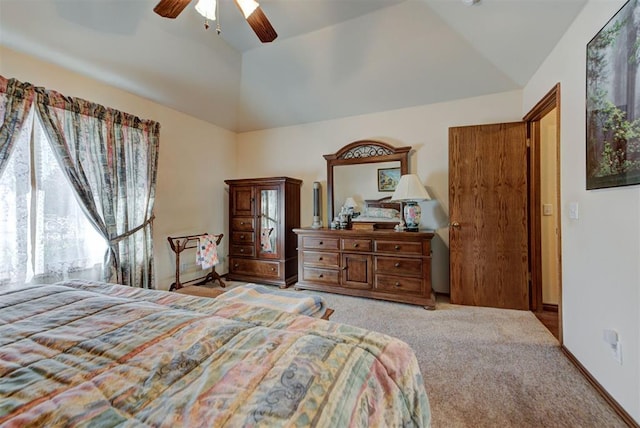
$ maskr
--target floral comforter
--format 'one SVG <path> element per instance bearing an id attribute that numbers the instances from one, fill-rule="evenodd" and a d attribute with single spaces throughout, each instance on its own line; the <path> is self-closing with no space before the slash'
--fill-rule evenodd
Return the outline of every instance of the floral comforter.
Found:
<path id="1" fill-rule="evenodd" d="M 357 328 L 235 301 L 231 302 L 94 282 L 69 281 L 52 285 L 26 285 L 18 288 L 0 287 L 0 427 L 52 426 L 244 427 L 267 427 L 428 426 L 430 421 L 429 405 L 415 355 L 405 343 L 391 337 Z"/>

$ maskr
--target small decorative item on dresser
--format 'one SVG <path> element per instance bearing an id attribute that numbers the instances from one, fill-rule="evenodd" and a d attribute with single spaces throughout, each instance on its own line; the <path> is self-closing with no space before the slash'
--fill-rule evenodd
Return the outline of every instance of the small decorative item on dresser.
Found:
<path id="1" fill-rule="evenodd" d="M 318 229 L 322 227 L 322 223 L 320 213 L 320 183 L 316 181 L 313 184 L 313 222 L 311 228 Z"/>
<path id="2" fill-rule="evenodd" d="M 417 202 L 431 199 L 429 195 L 416 174 L 407 174 L 402 176 L 391 199 L 393 201 L 400 201 L 405 202 L 404 211 L 404 219 L 407 231 L 418 231 L 421 218 L 421 208 Z"/>

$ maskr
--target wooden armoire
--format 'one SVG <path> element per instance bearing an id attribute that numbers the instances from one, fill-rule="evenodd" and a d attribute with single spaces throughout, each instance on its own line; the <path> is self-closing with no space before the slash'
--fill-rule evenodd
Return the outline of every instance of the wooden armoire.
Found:
<path id="1" fill-rule="evenodd" d="M 292 229 L 300 227 L 300 192 L 302 180 L 286 177 L 271 177 L 267 178 L 239 179 L 224 180 L 229 187 L 229 268 L 227 279 L 275 285 L 284 289 L 298 280 L 298 266 L 297 237 Z"/>

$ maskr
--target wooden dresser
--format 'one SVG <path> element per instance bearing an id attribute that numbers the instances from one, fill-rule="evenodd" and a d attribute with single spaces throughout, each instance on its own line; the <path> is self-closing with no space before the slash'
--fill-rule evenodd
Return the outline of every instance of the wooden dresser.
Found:
<path id="1" fill-rule="evenodd" d="M 285 288 L 298 280 L 298 254 L 296 250 L 296 236 L 292 230 L 300 225 L 300 192 L 302 180 L 286 177 L 225 180 L 229 187 L 229 271 L 226 278 L 230 280 L 256 282 L 275 285 Z"/>
<path id="2" fill-rule="evenodd" d="M 342 230 L 299 228 L 294 230 L 298 238 L 298 247 L 299 279 L 295 287 L 299 289 L 307 289 L 421 305 L 428 309 L 435 309 L 435 298 L 431 286 L 431 240 L 435 234 L 431 231 L 409 232 L 396 232 L 392 230 Z"/>

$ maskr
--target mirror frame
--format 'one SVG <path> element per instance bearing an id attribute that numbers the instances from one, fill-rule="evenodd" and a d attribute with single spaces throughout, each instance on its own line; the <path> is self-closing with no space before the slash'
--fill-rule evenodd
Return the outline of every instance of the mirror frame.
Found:
<path id="1" fill-rule="evenodd" d="M 400 167 L 401 175 L 408 174 L 409 158 L 409 153 L 412 146 L 399 147 L 395 147 L 383 142 L 374 140 L 359 140 L 346 145 L 335 153 L 324 155 L 327 163 L 327 219 L 329 224 L 335 216 L 334 211 L 334 202 L 333 198 L 334 192 L 334 166 L 350 165 L 396 161 L 400 161 Z"/>

